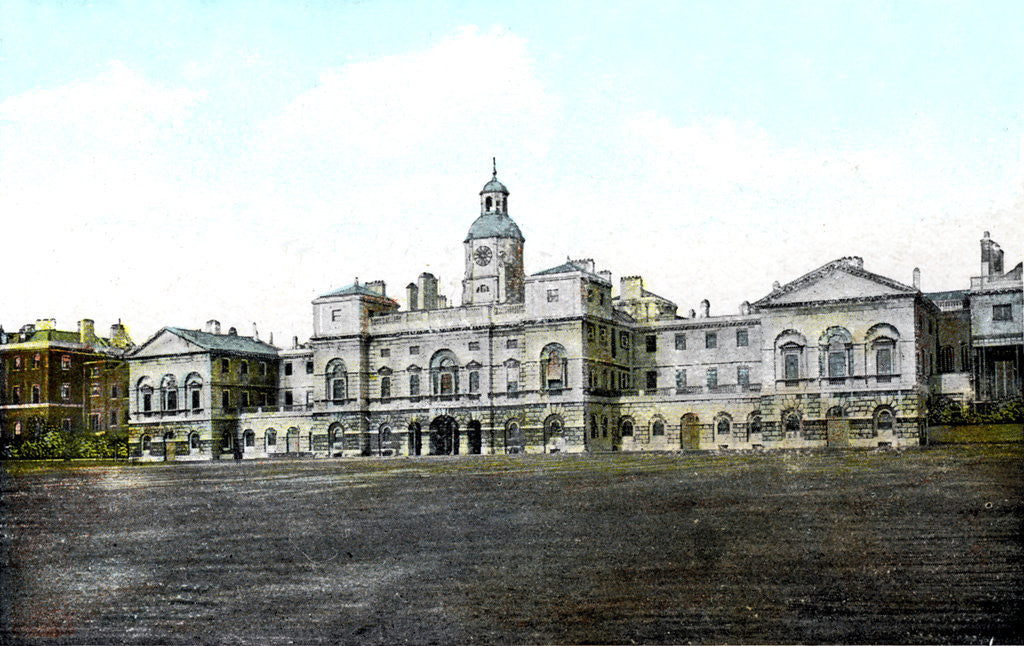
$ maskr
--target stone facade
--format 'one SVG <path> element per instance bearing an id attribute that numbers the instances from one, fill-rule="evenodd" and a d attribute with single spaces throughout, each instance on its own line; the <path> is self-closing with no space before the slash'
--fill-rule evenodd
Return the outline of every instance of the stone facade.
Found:
<path id="1" fill-rule="evenodd" d="M 425 273 L 406 287 L 407 308 L 402 310 L 381 281 L 355 282 L 313 300 L 313 335 L 282 350 L 250 338 L 166 327 L 132 356 L 133 454 L 139 459 L 265 458 L 294 453 L 321 456 L 363 456 L 785 448 L 916 444 L 921 436 L 927 397 L 937 389 L 936 365 L 946 312 L 918 289 L 865 270 L 859 257 L 840 258 L 774 290 L 754 303 L 742 303 L 735 314 L 713 315 L 708 301 L 681 317 L 674 302 L 648 290 L 640 276 L 623 277 L 614 296 L 611 271 L 599 271 L 592 259 L 577 259 L 528 276 L 524 267 L 524 236 L 508 214 L 508 191 L 495 174 L 481 192 L 480 214 L 465 237 L 462 305 L 450 307 L 433 274 Z M 188 410 L 140 411 L 140 388 L 170 374 L 181 384 L 193 374 L 201 406 L 193 407 L 188 385 L 180 392 Z M 237 372 L 242 359 L 271 365 L 260 381 Z M 253 397 L 248 406 L 233 404 L 243 391 Z"/>

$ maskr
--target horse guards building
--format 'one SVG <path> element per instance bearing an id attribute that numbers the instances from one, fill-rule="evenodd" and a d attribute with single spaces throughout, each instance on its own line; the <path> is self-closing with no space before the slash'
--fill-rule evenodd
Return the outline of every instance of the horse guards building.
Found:
<path id="1" fill-rule="evenodd" d="M 312 337 L 285 350 L 209 321 L 202 330 L 166 327 L 129 354 L 130 452 L 136 460 L 217 460 L 302 454 L 320 457 L 787 448 L 830 446 L 906 446 L 920 442 L 929 395 L 944 395 L 963 402 L 991 402 L 1020 396 L 1024 334 L 1022 323 L 1022 265 L 1003 271 L 1003 252 L 986 231 L 981 243 L 981 271 L 966 290 L 922 294 L 916 269 L 911 286 L 867 271 L 860 257 L 844 257 L 825 264 L 729 314 L 712 315 L 708 301 L 682 316 L 673 302 L 648 290 L 641 276 L 622 276 L 615 292 L 611 272 L 598 269 L 591 259 L 574 260 L 528 275 L 524 267 L 524 236 L 509 214 L 508 191 L 495 174 L 480 192 L 480 212 L 465 236 L 461 306 L 449 306 L 435 276 L 425 272 L 406 287 L 407 310 L 387 295 L 383 281 L 359 282 L 328 292 L 313 301 Z"/>

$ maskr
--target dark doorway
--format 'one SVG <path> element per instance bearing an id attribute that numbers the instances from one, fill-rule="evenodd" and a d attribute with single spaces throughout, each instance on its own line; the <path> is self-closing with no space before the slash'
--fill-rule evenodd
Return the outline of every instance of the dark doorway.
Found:
<path id="1" fill-rule="evenodd" d="M 422 454 L 422 432 L 420 424 L 418 422 L 414 422 L 409 425 L 409 433 L 408 437 L 409 443 L 409 454 L 412 455 L 418 456 Z"/>
<path id="2" fill-rule="evenodd" d="M 435 455 L 457 455 L 459 447 L 459 436 L 458 425 L 455 419 L 449 416 L 439 416 L 430 424 L 430 454 Z"/>
<path id="3" fill-rule="evenodd" d="M 482 444 L 482 437 L 481 422 L 473 420 L 469 423 L 467 431 L 468 449 L 468 454 L 481 454 Z"/>

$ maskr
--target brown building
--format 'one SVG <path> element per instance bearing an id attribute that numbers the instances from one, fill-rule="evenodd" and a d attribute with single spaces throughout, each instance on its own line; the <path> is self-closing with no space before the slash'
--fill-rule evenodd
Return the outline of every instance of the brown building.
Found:
<path id="1" fill-rule="evenodd" d="M 26 324 L 16 333 L 0 333 L 0 436 L 5 444 L 33 438 L 45 431 L 56 428 L 79 433 L 127 432 L 128 369 L 122 355 L 133 344 L 125 328 L 120 322 L 111 326 L 109 337 L 97 337 L 93 320 L 80 320 L 77 331 L 58 330 L 54 319 L 40 319 L 34 324 Z"/>

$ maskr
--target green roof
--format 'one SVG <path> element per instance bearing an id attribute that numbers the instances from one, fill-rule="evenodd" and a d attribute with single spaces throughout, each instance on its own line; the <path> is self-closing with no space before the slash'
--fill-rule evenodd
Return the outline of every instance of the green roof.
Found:
<path id="1" fill-rule="evenodd" d="M 378 297 L 383 297 L 379 293 L 365 286 L 358 283 L 356 283 L 340 288 L 328 293 L 320 295 L 320 298 L 351 295 L 364 295 Z"/>
<path id="2" fill-rule="evenodd" d="M 505 186 L 494 176 L 482 189 L 481 194 L 488 192 L 500 192 L 506 195 L 510 193 Z"/>
<path id="3" fill-rule="evenodd" d="M 166 327 L 167 330 L 207 350 L 233 352 L 269 356 L 277 356 L 278 348 L 254 338 L 229 334 L 225 335 L 208 333 L 203 331 L 171 327 Z"/>
<path id="4" fill-rule="evenodd" d="M 465 241 L 486 238 L 512 238 L 522 241 L 524 238 L 519 228 L 513 220 L 506 213 L 486 213 L 479 216 L 473 223 L 470 228 Z"/>

